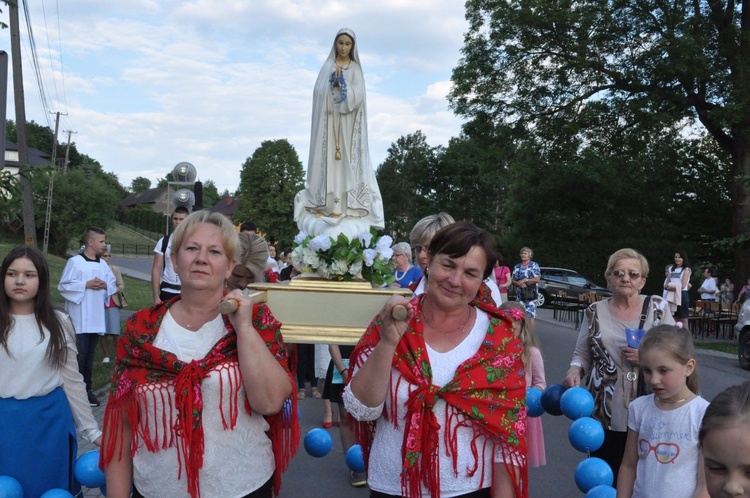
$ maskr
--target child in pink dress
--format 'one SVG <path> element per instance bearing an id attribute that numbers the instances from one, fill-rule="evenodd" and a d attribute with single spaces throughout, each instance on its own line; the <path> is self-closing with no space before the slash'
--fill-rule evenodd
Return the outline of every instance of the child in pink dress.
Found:
<path id="1" fill-rule="evenodd" d="M 538 345 L 538 341 L 533 330 L 525 320 L 525 308 L 522 303 L 514 301 L 503 302 L 500 309 L 507 310 L 514 324 L 514 334 L 523 344 L 525 349 L 523 358 L 527 388 L 533 387 L 543 390 L 547 387 L 545 378 L 543 358 Z M 527 458 L 529 467 L 538 467 L 546 464 L 546 458 L 542 424 L 541 417 L 527 417 L 527 439 L 528 453 Z"/>

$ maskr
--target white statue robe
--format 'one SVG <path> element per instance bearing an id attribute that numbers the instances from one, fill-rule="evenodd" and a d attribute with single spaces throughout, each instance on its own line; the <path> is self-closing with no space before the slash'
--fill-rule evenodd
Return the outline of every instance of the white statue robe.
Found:
<path id="1" fill-rule="evenodd" d="M 340 102 L 336 102 L 341 96 L 340 90 L 331 88 L 330 77 L 335 71 L 335 46 L 319 74 L 314 91 L 310 151 L 307 169 L 307 188 L 299 193 L 295 202 L 295 219 L 302 230 L 315 234 L 315 217 L 325 217 L 330 224 L 355 222 L 357 228 L 352 233 L 368 232 L 370 226 L 382 229 L 384 224 L 382 199 L 370 159 L 368 141 L 366 95 L 364 77 L 360 66 L 355 44 L 351 62 L 342 72 L 346 85 L 346 98 Z M 340 160 L 336 157 L 338 141 Z M 342 30 L 348 34 L 354 39 L 354 33 Z"/>
<path id="2" fill-rule="evenodd" d="M 65 300 L 65 308 L 71 319 L 77 334 L 86 333 L 106 333 L 105 305 L 117 290 L 115 277 L 108 264 L 101 259 L 91 260 L 80 254 L 69 259 L 63 271 L 58 289 Z M 97 277 L 107 283 L 107 290 L 86 289 L 86 283 Z"/>

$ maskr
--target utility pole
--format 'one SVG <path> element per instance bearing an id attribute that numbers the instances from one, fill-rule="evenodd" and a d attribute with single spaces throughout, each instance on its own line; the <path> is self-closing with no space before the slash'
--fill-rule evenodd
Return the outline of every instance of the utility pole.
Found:
<path id="1" fill-rule="evenodd" d="M 75 133 L 76 135 L 77 133 L 70 130 L 66 130 L 68 135 L 66 148 L 64 164 L 63 165 L 63 173 L 66 174 L 67 172 L 67 166 L 69 157 L 69 153 L 71 144 L 71 134 Z"/>
<path id="2" fill-rule="evenodd" d="M 51 160 L 52 164 L 52 171 L 50 175 L 45 220 L 43 243 L 43 252 L 46 256 L 48 252 L 49 233 L 51 217 L 51 213 L 53 194 L 54 180 L 57 173 L 57 168 L 56 159 L 58 136 L 59 128 L 60 112 L 54 112 L 50 111 L 50 114 L 56 114 L 55 131 L 54 135 Z"/>
<path id="3" fill-rule="evenodd" d="M 14 94 L 16 121 L 16 139 L 19 155 L 19 177 L 22 188 L 22 213 L 24 228 L 24 245 L 36 245 L 32 189 L 28 174 L 30 169 L 28 155 L 28 146 L 26 132 L 26 121 L 21 58 L 18 7 L 17 2 L 8 2 L 10 35 L 11 39 L 11 54 L 13 70 Z"/>

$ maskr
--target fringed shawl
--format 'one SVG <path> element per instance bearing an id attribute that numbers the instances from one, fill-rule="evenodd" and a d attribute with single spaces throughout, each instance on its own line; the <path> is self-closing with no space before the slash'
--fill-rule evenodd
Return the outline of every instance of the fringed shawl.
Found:
<path id="1" fill-rule="evenodd" d="M 392 364 L 401 374 L 399 382 L 406 381 L 410 386 L 401 455 L 403 460 L 403 470 L 401 476 L 402 495 L 411 498 L 421 497 L 423 483 L 432 497 L 440 497 L 439 454 L 440 427 L 433 410 L 438 399 L 443 399 L 447 405 L 448 415 L 442 436 L 453 459 L 453 466 L 456 473 L 457 430 L 462 427 L 472 428 L 474 435 L 473 442 L 479 436 L 486 436 L 485 446 L 479 450 L 472 442 L 471 451 L 475 459 L 474 467 L 468 470 L 472 476 L 478 467 L 479 451 L 501 449 L 506 468 L 515 486 L 516 497 L 520 498 L 528 496 L 528 479 L 526 461 L 526 388 L 522 357 L 523 347 L 520 341 L 514 337 L 512 323 L 503 312 L 499 311 L 482 290 L 471 304 L 490 314 L 490 325 L 478 352 L 460 365 L 449 383 L 440 388 L 431 383 L 432 374 L 423 334 L 423 326 L 420 313 L 424 296 L 415 297 L 412 302 L 416 312 L 395 351 Z M 350 379 L 354 368 L 360 368 L 380 340 L 382 321 L 378 315 L 372 322 L 356 347 L 350 362 Z M 375 422 L 359 422 L 351 419 L 357 440 L 362 446 L 366 463 L 375 432 Z M 384 408 L 384 418 L 398 427 L 396 399 L 397 385 L 390 385 L 390 409 Z M 513 466 L 519 467 L 519 478 L 515 472 Z"/>
<path id="2" fill-rule="evenodd" d="M 166 312 L 180 297 L 136 313 L 128 319 L 125 331 L 118 343 L 116 363 L 103 425 L 108 435 L 101 450 L 100 465 L 104 468 L 115 456 L 115 452 L 122 439 L 121 424 L 125 423 L 124 414 L 130 422 L 132 437 L 130 443 L 132 457 L 141 443 L 148 451 L 155 452 L 161 449 L 177 446 L 180 477 L 184 468 L 187 480 L 187 492 L 193 498 L 200 497 L 199 472 L 203 465 L 204 437 L 202 422 L 203 400 L 201 389 L 202 380 L 213 370 L 221 370 L 238 361 L 237 336 L 228 318 L 223 317 L 228 333 L 218 341 L 204 358 L 186 363 L 178 359 L 174 354 L 155 347 L 153 343 Z M 291 396 L 291 409 L 265 418 L 271 427 L 266 435 L 271 439 L 275 462 L 273 481 L 275 495 L 279 493 L 282 473 L 297 450 L 299 442 L 299 430 L 296 396 Z M 254 304 L 252 323 L 274 357 L 288 373 L 287 350 L 280 333 L 280 324 L 264 304 Z M 241 375 L 229 377 L 230 385 L 229 413 L 225 413 L 222 400 L 219 407 L 224 430 L 232 430 L 237 424 L 239 391 L 243 388 Z M 160 417 L 155 413 L 147 413 L 145 396 L 159 396 L 167 402 L 166 383 L 174 387 L 175 396 L 174 407 L 167 403 L 161 416 L 161 430 L 157 419 L 154 434 L 149 427 L 148 417 Z M 246 398 L 244 408 L 249 415 L 252 411 Z M 290 383 L 295 384 L 290 374 Z"/>

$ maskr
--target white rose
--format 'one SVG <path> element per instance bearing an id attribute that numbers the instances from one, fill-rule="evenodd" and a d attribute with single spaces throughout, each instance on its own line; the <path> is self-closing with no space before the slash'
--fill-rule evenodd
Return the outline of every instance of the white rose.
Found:
<path id="1" fill-rule="evenodd" d="M 368 266 L 372 266 L 374 261 L 378 254 L 376 250 L 372 249 L 365 249 L 363 252 L 363 257 L 366 265 Z"/>
<path id="2" fill-rule="evenodd" d="M 349 273 L 353 275 L 357 275 L 361 272 L 362 268 L 362 264 L 363 264 L 361 260 L 356 260 L 349 268 L 348 273 Z"/>
<path id="3" fill-rule="evenodd" d="M 331 248 L 331 238 L 327 235 L 322 234 L 315 237 L 309 242 L 309 247 L 316 251 L 325 251 Z"/>
<path id="4" fill-rule="evenodd" d="M 320 259 L 318 255 L 315 251 L 308 247 L 309 248 L 304 248 L 303 253 L 303 260 L 305 264 L 313 267 L 314 269 L 320 265 Z"/>
<path id="5" fill-rule="evenodd" d="M 294 241 L 294 243 L 298 245 L 302 244 L 304 241 L 308 236 L 308 235 L 305 231 L 301 231 L 295 236 Z"/>
<path id="6" fill-rule="evenodd" d="M 369 232 L 364 232 L 359 234 L 358 233 L 357 237 L 360 241 L 362 245 L 362 247 L 366 248 L 370 245 L 372 238 L 372 234 Z"/>
<path id="7" fill-rule="evenodd" d="M 390 236 L 385 235 L 379 239 L 376 245 L 376 249 L 379 253 L 384 254 L 386 250 L 390 250 L 393 240 Z M 392 250 L 391 253 L 392 255 Z"/>
<path id="8" fill-rule="evenodd" d="M 339 275 L 344 275 L 348 270 L 348 266 L 346 262 L 341 260 L 335 260 L 333 264 L 331 266 L 331 270 L 334 274 Z"/>

